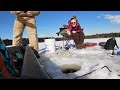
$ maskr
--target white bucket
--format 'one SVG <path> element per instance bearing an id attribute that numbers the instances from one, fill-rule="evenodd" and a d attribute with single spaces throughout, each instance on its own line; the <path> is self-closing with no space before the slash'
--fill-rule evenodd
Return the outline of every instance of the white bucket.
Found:
<path id="1" fill-rule="evenodd" d="M 50 53 L 54 53 L 56 51 L 55 48 L 55 39 L 45 39 L 46 52 Z"/>

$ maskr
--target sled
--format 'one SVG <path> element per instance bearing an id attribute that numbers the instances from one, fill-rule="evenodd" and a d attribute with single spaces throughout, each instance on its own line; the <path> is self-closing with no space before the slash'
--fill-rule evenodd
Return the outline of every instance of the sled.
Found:
<path id="1" fill-rule="evenodd" d="M 47 73 L 42 65 L 41 65 L 39 60 L 34 53 L 29 45 L 27 45 L 25 51 L 23 62 L 21 72 L 19 76 L 20 77 L 16 77 L 19 79 L 50 79 L 50 77 Z M 11 51 L 9 52 L 14 52 L 16 49 L 17 51 L 19 47 L 13 46 L 9 47 L 6 47 Z"/>
<path id="2" fill-rule="evenodd" d="M 87 47 L 93 47 L 97 45 L 97 43 L 85 43 L 83 44 Z"/>
<path id="3" fill-rule="evenodd" d="M 34 53 L 29 45 L 26 46 L 25 52 L 22 65 L 21 72 L 20 72 L 18 76 L 18 72 L 15 66 L 16 58 L 15 56 L 14 58 L 13 52 L 16 52 L 14 51 L 18 52 L 20 47 L 18 46 L 6 46 L 3 41 L 4 40 L 0 39 L 0 79 L 50 79 L 50 77 L 47 73 L 44 68 L 40 63 L 40 62 Z"/>

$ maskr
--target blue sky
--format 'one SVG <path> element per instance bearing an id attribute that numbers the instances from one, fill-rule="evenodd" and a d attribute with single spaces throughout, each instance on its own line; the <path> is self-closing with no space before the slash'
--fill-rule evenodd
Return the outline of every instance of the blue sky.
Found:
<path id="1" fill-rule="evenodd" d="M 58 32 L 60 27 L 64 24 L 68 24 L 68 20 L 74 15 L 76 15 L 81 26 L 84 30 L 85 35 L 89 35 L 99 33 L 97 34 L 101 33 L 118 32 L 120 32 L 120 11 L 41 11 L 39 16 L 36 17 L 37 28 L 38 32 L 38 37 L 57 37 L 56 32 Z M 0 11 L 0 37 L 3 39 L 12 39 L 13 35 L 13 29 L 15 17 L 16 16 L 9 13 L 11 12 L 7 11 Z M 27 35 L 26 28 L 24 31 L 23 37 L 25 38 L 29 37 Z"/>

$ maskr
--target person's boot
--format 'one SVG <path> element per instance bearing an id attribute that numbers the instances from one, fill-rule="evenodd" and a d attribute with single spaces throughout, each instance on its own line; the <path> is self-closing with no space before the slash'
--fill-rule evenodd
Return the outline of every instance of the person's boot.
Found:
<path id="1" fill-rule="evenodd" d="M 38 52 L 34 52 L 37 58 L 38 58 L 39 60 L 40 56 Z"/>
<path id="2" fill-rule="evenodd" d="M 80 49 L 85 48 L 87 47 L 83 44 L 78 44 L 80 45 L 76 45 L 76 49 Z"/>
<path id="3" fill-rule="evenodd" d="M 76 49 L 82 49 L 81 45 L 76 45 Z"/>
<path id="4" fill-rule="evenodd" d="M 82 49 L 83 48 L 86 48 L 86 45 L 85 44 L 81 44 Z"/>
<path id="5" fill-rule="evenodd" d="M 40 56 L 38 52 L 37 50 L 36 52 L 36 50 L 32 48 L 33 51 L 37 58 L 40 58 Z"/>

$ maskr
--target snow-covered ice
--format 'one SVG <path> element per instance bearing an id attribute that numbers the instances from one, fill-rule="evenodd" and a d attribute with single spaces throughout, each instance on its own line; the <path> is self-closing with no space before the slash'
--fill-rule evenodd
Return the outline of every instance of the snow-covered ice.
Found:
<path id="1" fill-rule="evenodd" d="M 69 51 L 61 50 L 57 50 L 56 53 L 42 53 L 45 49 L 45 44 L 43 43 L 39 43 L 40 51 L 39 51 L 41 58 L 39 59 L 41 63 L 45 69 L 51 77 L 51 78 L 56 79 L 120 79 L 120 56 L 112 56 L 108 55 L 106 51 L 99 46 L 98 45 L 94 47 L 89 47 L 85 49 L 75 50 L 77 49 L 70 49 Z M 66 64 L 73 64 L 77 65 L 81 67 L 80 70 L 77 71 L 72 73 L 63 73 L 61 69 L 61 66 Z M 101 42 L 105 42 L 109 39 L 107 38 L 101 38 L 97 39 L 85 39 L 85 42 L 91 42 L 99 44 L 97 43 Z M 63 43 L 65 46 L 65 42 L 61 41 L 56 41 L 56 46 L 63 46 Z M 116 38 L 119 48 L 120 46 L 120 38 Z M 115 51 L 115 52 L 120 51 L 120 49 L 116 50 Z M 72 39 L 70 42 L 73 43 Z"/>

